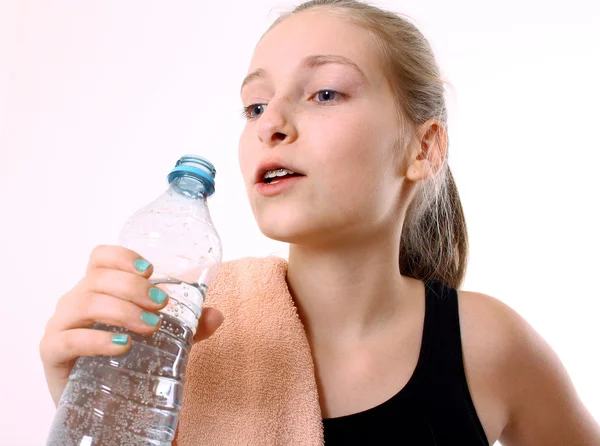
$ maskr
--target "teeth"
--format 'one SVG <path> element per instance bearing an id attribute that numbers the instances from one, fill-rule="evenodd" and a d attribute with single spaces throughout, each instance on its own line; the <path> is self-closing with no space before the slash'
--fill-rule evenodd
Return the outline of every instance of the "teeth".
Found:
<path id="1" fill-rule="evenodd" d="M 264 174 L 263 178 L 266 179 L 271 179 L 276 177 L 280 177 L 284 176 L 288 174 L 294 174 L 296 173 L 292 171 L 287 169 L 281 168 L 282 169 L 269 170 Z"/>

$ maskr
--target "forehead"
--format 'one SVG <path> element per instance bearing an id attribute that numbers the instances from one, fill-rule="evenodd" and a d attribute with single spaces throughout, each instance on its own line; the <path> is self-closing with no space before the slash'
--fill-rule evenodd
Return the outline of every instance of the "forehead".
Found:
<path id="1" fill-rule="evenodd" d="M 282 71 L 294 71 L 305 57 L 313 55 L 327 55 L 342 56 L 351 60 L 359 66 L 369 80 L 376 82 L 383 74 L 377 46 L 374 37 L 364 29 L 341 17 L 336 16 L 322 8 L 315 8 L 314 10 L 304 11 L 293 15 L 284 20 L 266 33 L 256 46 L 251 62 L 249 72 L 261 68 L 269 72 Z"/>

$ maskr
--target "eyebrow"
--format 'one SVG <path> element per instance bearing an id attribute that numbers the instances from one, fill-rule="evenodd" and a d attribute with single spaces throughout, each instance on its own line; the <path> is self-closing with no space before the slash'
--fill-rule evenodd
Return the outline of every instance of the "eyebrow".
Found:
<path id="1" fill-rule="evenodd" d="M 366 75 L 356 63 L 346 57 L 337 55 L 312 55 L 304 58 L 299 67 L 306 69 L 313 69 L 317 67 L 329 64 L 337 64 L 351 67 L 353 69 L 366 81 L 367 79 Z M 242 83 L 240 91 L 243 90 L 244 86 L 253 81 L 260 78 L 267 77 L 265 69 L 259 68 L 246 76 Z"/>

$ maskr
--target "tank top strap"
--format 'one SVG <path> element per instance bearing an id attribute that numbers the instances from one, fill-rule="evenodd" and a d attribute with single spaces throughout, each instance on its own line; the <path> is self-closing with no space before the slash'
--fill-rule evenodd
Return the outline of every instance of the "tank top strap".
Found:
<path id="1" fill-rule="evenodd" d="M 426 350 L 423 360 L 423 376 L 421 382 L 422 395 L 438 410 L 444 406 L 444 401 L 454 401 L 460 405 L 472 424 L 480 439 L 487 445 L 486 436 L 475 409 L 468 386 L 464 367 L 460 325 L 458 293 L 456 289 L 449 286 L 440 280 L 425 281 L 426 295 L 426 310 L 423 337 L 424 346 Z"/>
<path id="2" fill-rule="evenodd" d="M 448 378 L 453 381 L 460 375 L 464 375 L 458 306 L 458 298 L 457 291 L 440 280 L 425 281 L 426 293 L 426 310 L 423 335 L 423 342 L 428 346 L 428 353 L 426 357 L 426 369 L 438 379 Z"/>

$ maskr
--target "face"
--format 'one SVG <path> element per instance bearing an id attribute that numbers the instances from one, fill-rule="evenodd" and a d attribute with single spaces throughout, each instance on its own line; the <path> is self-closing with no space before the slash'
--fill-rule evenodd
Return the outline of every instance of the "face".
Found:
<path id="1" fill-rule="evenodd" d="M 247 121 L 240 140 L 239 160 L 252 210 L 262 232 L 269 238 L 295 244 L 325 244 L 356 241 L 398 225 L 402 176 L 397 161 L 398 121 L 393 93 L 385 76 L 374 39 L 368 32 L 344 19 L 336 17 L 324 10 L 315 9 L 297 14 L 288 18 L 269 31 L 256 46 L 249 70 L 250 75 L 240 91 Z M 272 167 L 284 167 L 303 175 L 265 184 L 263 180 L 264 169 Z"/>

